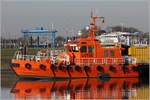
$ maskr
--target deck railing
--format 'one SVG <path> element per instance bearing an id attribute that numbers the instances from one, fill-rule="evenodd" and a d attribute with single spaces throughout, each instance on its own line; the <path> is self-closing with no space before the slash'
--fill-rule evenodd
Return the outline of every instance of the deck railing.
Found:
<path id="1" fill-rule="evenodd" d="M 127 63 L 130 64 L 134 64 L 136 63 L 136 59 L 133 57 L 126 56 L 128 57 L 116 58 L 83 58 L 75 59 L 75 64 L 78 65 L 87 65 L 87 66 L 95 64 L 95 65 L 104 64 L 123 64 Z M 31 60 L 37 61 L 51 59 L 52 62 L 53 60 L 52 58 L 54 57 L 47 56 L 33 55 L 24 55 L 17 53 L 16 53 L 13 58 L 15 60 L 26 60 L 33 61 Z"/>
<path id="2" fill-rule="evenodd" d="M 45 60 L 51 58 L 49 56 L 45 56 L 31 55 L 26 55 L 16 54 L 18 55 L 14 56 L 14 59 L 19 60 L 31 60 L 29 61 L 33 60 L 36 61 Z"/>
<path id="3" fill-rule="evenodd" d="M 86 58 L 76 59 L 75 61 L 77 65 L 87 65 L 88 66 L 92 64 L 98 65 L 101 64 L 126 64 L 124 63 L 132 64 L 137 62 L 135 61 L 136 59 L 132 57 L 130 57 L 127 59 L 123 58 Z M 130 61 L 129 59 L 130 58 Z"/>
<path id="4" fill-rule="evenodd" d="M 123 64 L 125 62 L 123 58 L 82 58 L 80 59 L 76 59 L 75 62 L 79 65 L 84 65 L 97 64 L 95 65 L 102 64 Z"/>

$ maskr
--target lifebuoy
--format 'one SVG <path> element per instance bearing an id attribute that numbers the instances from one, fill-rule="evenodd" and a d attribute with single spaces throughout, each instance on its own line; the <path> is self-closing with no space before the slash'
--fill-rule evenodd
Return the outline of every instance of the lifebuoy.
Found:
<path id="1" fill-rule="evenodd" d="M 104 68 L 103 67 L 99 65 L 98 67 L 97 65 L 97 70 L 100 72 L 104 72 Z"/>
<path id="2" fill-rule="evenodd" d="M 41 67 L 39 68 L 45 71 L 46 70 L 46 66 L 42 64 L 38 67 Z"/>
<path id="3" fill-rule="evenodd" d="M 26 68 L 30 70 L 31 70 L 32 67 L 31 64 L 27 63 L 26 65 L 25 63 L 25 68 Z"/>

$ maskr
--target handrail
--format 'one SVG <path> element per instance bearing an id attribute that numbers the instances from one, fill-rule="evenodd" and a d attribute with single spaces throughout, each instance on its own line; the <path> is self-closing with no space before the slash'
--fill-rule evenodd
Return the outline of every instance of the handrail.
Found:
<path id="1" fill-rule="evenodd" d="M 76 59 L 75 61 L 77 65 L 85 65 L 98 64 L 123 64 L 125 61 L 125 59 L 121 58 L 83 58 L 79 59 Z"/>
<path id="2" fill-rule="evenodd" d="M 36 61 L 40 60 L 44 60 L 50 58 L 49 56 L 45 56 L 33 55 L 25 55 L 17 54 L 15 57 L 16 60 L 36 60 Z"/>
<path id="3" fill-rule="evenodd" d="M 75 63 L 78 65 L 89 65 L 87 66 L 94 64 L 98 65 L 99 64 L 126 64 L 124 63 L 132 64 L 136 64 L 136 58 L 132 57 L 129 57 L 129 56 L 125 58 L 83 58 L 75 59 Z"/>

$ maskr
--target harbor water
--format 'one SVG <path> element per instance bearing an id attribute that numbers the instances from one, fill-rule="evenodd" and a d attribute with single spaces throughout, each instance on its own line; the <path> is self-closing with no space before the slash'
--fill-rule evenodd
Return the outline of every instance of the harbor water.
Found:
<path id="1" fill-rule="evenodd" d="M 36 100 L 34 99 L 43 100 L 51 100 L 49 99 L 55 100 L 55 99 L 59 100 L 82 99 L 86 99 L 84 100 L 91 99 L 130 99 L 128 100 L 136 99 L 134 100 L 142 99 L 146 99 L 148 100 L 149 94 L 149 79 L 145 77 L 143 78 L 110 78 L 104 79 L 90 78 L 70 79 L 20 79 L 10 70 L 1 70 L 1 100 L 16 100 L 20 99 L 27 100 Z"/>

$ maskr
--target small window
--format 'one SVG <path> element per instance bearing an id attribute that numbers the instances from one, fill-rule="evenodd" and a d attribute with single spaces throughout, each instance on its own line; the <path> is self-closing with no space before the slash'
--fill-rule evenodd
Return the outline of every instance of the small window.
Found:
<path id="1" fill-rule="evenodd" d="M 91 46 L 88 47 L 88 52 L 91 53 L 93 53 L 94 52 L 94 48 Z"/>
<path id="2" fill-rule="evenodd" d="M 106 50 L 104 50 L 104 57 L 108 57 L 108 51 Z"/>
<path id="3" fill-rule="evenodd" d="M 83 52 L 87 52 L 87 47 L 85 46 L 81 46 L 80 51 Z"/>
<path id="4" fill-rule="evenodd" d="M 72 46 L 73 53 L 74 52 L 78 52 L 78 47 L 76 46 Z"/>
<path id="5" fill-rule="evenodd" d="M 110 57 L 114 57 L 114 51 L 112 49 L 110 52 Z"/>

